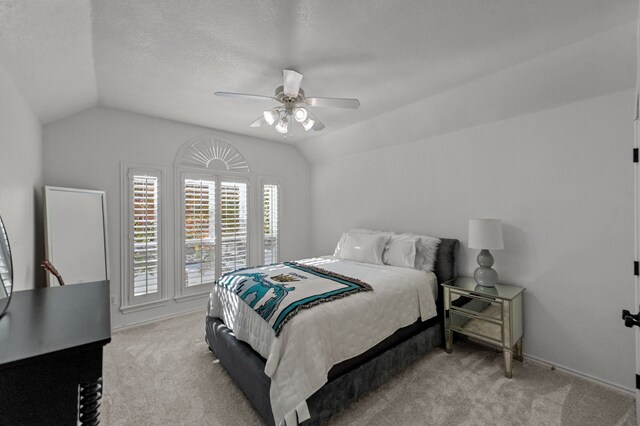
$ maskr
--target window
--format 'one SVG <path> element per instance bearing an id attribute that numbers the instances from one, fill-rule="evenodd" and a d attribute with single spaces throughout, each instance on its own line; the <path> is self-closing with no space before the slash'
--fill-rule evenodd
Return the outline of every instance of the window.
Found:
<path id="1" fill-rule="evenodd" d="M 273 264 L 278 262 L 278 257 L 279 236 L 278 232 L 279 220 L 279 185 L 275 184 L 264 184 L 262 187 L 262 210 L 263 222 L 262 226 L 263 238 L 263 264 Z"/>
<path id="2" fill-rule="evenodd" d="M 122 302 L 126 306 L 161 298 L 161 256 L 160 245 L 161 241 L 160 218 L 160 180 L 161 172 L 134 169 L 130 169 L 128 173 L 128 190 L 127 194 L 129 207 L 128 250 L 128 274 L 126 282 L 129 291 L 121 293 L 128 296 L 128 300 Z"/>
<path id="3" fill-rule="evenodd" d="M 185 285 L 188 287 L 213 281 L 216 275 L 215 260 L 216 231 L 215 220 L 215 181 L 186 179 L 184 184 L 185 234 Z"/>
<path id="4" fill-rule="evenodd" d="M 248 186 L 247 182 L 209 176 L 198 177 L 191 175 L 183 177 L 183 246 L 182 265 L 184 287 L 179 289 L 180 293 L 198 291 L 198 286 L 213 283 L 217 277 L 227 272 L 246 267 L 248 262 L 248 215 L 247 194 Z"/>
<path id="5" fill-rule="evenodd" d="M 247 184 L 236 182 L 223 182 L 221 184 L 221 270 L 222 274 L 238 269 L 247 267 Z"/>

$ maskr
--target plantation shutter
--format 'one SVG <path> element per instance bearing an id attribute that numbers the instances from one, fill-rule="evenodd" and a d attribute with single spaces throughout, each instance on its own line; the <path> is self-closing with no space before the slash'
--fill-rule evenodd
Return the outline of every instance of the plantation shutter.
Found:
<path id="1" fill-rule="evenodd" d="M 221 274 L 238 269 L 247 267 L 247 183 L 222 181 L 220 185 L 221 196 L 220 200 L 221 206 L 220 212 L 221 218 L 220 222 L 221 250 Z"/>
<path id="2" fill-rule="evenodd" d="M 263 237 L 264 259 L 264 264 L 273 264 L 278 262 L 278 227 L 279 223 L 278 218 L 279 213 L 278 194 L 279 185 L 269 184 L 263 185 Z"/>
<path id="3" fill-rule="evenodd" d="M 216 239 L 215 212 L 215 181 L 185 179 L 184 186 L 184 239 L 184 253 L 185 283 L 187 287 L 212 282 L 216 279 L 215 254 Z"/>
<path id="4" fill-rule="evenodd" d="M 158 241 L 159 232 L 158 201 L 159 180 L 157 176 L 139 175 L 134 175 L 132 179 L 132 228 L 133 232 L 132 239 L 132 259 L 133 293 L 134 297 L 158 293 L 159 260 Z"/>

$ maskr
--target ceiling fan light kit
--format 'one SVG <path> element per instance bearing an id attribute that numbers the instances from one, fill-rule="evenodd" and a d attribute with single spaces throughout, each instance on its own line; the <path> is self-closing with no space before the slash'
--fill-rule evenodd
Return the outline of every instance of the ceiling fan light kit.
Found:
<path id="1" fill-rule="evenodd" d="M 275 127 L 276 131 L 280 133 L 284 134 L 288 133 L 288 120 L 286 116 L 281 119 Z"/>
<path id="2" fill-rule="evenodd" d="M 305 131 L 308 131 L 312 129 L 315 123 L 315 121 L 309 117 L 303 121 L 302 124 L 303 127 Z"/>
<path id="3" fill-rule="evenodd" d="M 307 110 L 303 107 L 299 107 L 295 108 L 294 113 L 295 120 L 301 123 L 305 121 L 307 119 L 308 115 Z"/>
<path id="4" fill-rule="evenodd" d="M 270 126 L 274 124 L 278 120 L 280 116 L 280 111 L 276 108 L 275 108 L 271 110 L 266 110 L 263 112 L 263 116 L 265 120 Z"/>
<path id="5" fill-rule="evenodd" d="M 284 84 L 276 89 L 274 97 L 228 92 L 215 92 L 217 96 L 241 98 L 256 100 L 273 100 L 283 104 L 278 107 L 264 111 L 262 116 L 250 124 L 251 127 L 260 127 L 265 123 L 272 127 L 275 123 L 275 130 L 285 135 L 291 131 L 289 124 L 291 116 L 296 121 L 301 124 L 306 133 L 311 130 L 319 131 L 325 128 L 324 124 L 311 114 L 307 107 L 331 107 L 351 109 L 359 109 L 360 103 L 358 99 L 338 98 L 324 98 L 314 97 L 306 98 L 304 90 L 300 86 L 304 75 L 292 70 L 283 70 L 283 80 Z"/>

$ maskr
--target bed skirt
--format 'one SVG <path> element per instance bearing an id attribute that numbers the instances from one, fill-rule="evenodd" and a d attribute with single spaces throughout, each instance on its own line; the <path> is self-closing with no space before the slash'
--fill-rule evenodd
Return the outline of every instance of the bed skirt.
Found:
<path id="1" fill-rule="evenodd" d="M 419 330 L 413 325 L 400 330 L 399 336 L 391 347 L 385 347 L 385 340 L 375 347 L 366 361 L 359 357 L 344 362 L 335 366 L 329 373 L 329 381 L 306 401 L 312 418 L 300 423 L 304 426 L 309 426 L 321 424 L 369 391 L 374 389 L 430 351 L 442 344 L 442 326 L 438 316 L 424 323 L 418 324 Z M 206 316 L 206 340 L 210 348 L 235 382 L 268 425 L 274 425 L 269 393 L 270 379 L 264 372 L 265 360 L 247 344 L 236 339 L 232 332 L 220 319 Z"/>

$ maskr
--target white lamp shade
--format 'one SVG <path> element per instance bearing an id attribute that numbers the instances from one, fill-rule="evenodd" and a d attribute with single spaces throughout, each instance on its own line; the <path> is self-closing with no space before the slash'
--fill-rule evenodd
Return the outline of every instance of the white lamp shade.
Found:
<path id="1" fill-rule="evenodd" d="M 279 133 L 286 134 L 288 131 L 288 121 L 286 117 L 284 117 L 276 124 L 275 128 Z"/>
<path id="2" fill-rule="evenodd" d="M 268 125 L 273 125 L 279 118 L 279 112 L 277 108 L 275 108 L 271 110 L 266 110 L 263 112 L 263 116 Z"/>
<path id="3" fill-rule="evenodd" d="M 308 114 L 305 108 L 299 107 L 294 109 L 294 113 L 293 114 L 296 121 L 301 123 L 305 121 L 307 118 Z"/>
<path id="4" fill-rule="evenodd" d="M 471 219 L 469 222 L 469 231 L 468 248 L 485 249 L 499 250 L 504 248 L 502 229 L 501 222 L 499 219 Z"/>
<path id="5" fill-rule="evenodd" d="M 301 123 L 305 131 L 310 131 L 315 123 L 315 121 L 309 117 L 306 117 L 308 118 Z"/>

